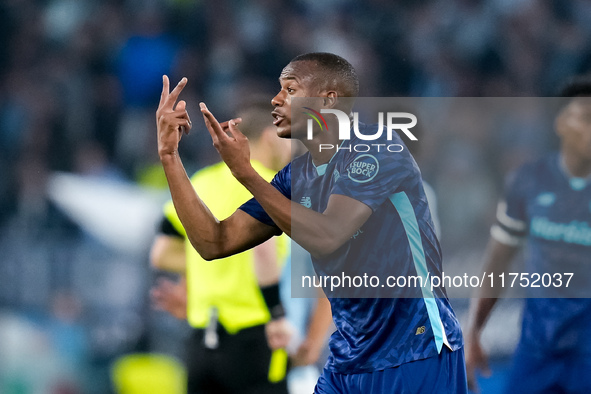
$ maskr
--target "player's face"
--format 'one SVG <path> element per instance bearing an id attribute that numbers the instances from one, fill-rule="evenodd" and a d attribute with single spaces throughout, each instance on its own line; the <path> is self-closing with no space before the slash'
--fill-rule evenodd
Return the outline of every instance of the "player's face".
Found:
<path id="1" fill-rule="evenodd" d="M 315 66 L 311 62 L 303 61 L 298 61 L 287 65 L 283 70 L 279 78 L 281 89 L 277 95 L 272 99 L 272 103 L 275 108 L 272 114 L 274 118 L 273 124 L 277 127 L 277 136 L 284 138 L 298 138 L 298 134 L 303 134 L 305 129 L 305 125 L 300 125 L 292 124 L 291 107 L 293 97 L 312 97 L 318 94 L 317 90 L 312 88 L 314 71 Z M 293 132 L 296 130 L 302 130 L 301 133 Z"/>
<path id="2" fill-rule="evenodd" d="M 562 141 L 563 146 L 567 149 L 569 153 L 574 155 L 583 160 L 587 160 L 591 161 L 591 98 L 585 97 L 573 99 L 570 103 L 562 112 L 557 121 L 557 129 Z"/>

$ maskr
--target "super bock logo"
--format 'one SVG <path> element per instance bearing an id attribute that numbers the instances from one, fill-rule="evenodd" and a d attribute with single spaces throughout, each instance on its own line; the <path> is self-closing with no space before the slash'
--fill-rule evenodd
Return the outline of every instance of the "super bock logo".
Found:
<path id="1" fill-rule="evenodd" d="M 373 155 L 369 154 L 364 154 L 357 156 L 353 162 L 351 162 L 347 168 L 347 172 L 350 179 L 354 181 L 359 183 L 363 183 L 368 182 L 375 178 L 379 171 L 379 162 Z"/>

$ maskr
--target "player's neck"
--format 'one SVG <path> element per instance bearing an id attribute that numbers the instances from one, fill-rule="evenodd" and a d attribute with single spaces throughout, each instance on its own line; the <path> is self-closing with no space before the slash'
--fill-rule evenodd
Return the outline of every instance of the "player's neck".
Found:
<path id="1" fill-rule="evenodd" d="M 319 166 L 328 163 L 336 153 L 341 142 L 339 139 L 339 134 L 335 131 L 339 129 L 338 120 L 334 117 L 329 117 L 327 120 L 328 125 L 325 131 L 314 134 L 313 138 L 309 140 L 305 138 L 300 139 L 310 153 L 314 165 Z M 331 129 L 331 133 L 327 131 Z"/>
<path id="2" fill-rule="evenodd" d="M 305 139 L 300 140 L 306 147 L 310 153 L 313 163 L 317 166 L 328 163 L 336 153 L 340 142 L 338 139 L 338 134 L 328 133 L 324 133 L 313 136 L 315 137 L 311 140 Z"/>
<path id="3" fill-rule="evenodd" d="M 591 161 L 583 159 L 572 154 L 568 154 L 564 152 L 561 152 L 561 163 L 564 169 L 570 177 L 586 178 L 591 176 Z"/>

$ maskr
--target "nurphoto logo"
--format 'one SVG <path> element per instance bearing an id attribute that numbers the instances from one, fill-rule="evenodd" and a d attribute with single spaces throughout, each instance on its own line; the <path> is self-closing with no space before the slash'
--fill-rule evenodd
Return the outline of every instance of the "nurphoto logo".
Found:
<path id="1" fill-rule="evenodd" d="M 309 107 L 303 107 L 304 113 L 310 117 L 307 121 L 307 139 L 311 141 L 314 137 L 313 127 L 315 122 L 320 128 L 321 132 L 328 132 L 328 126 L 323 114 L 331 114 L 337 116 L 339 140 L 346 141 L 351 139 L 351 128 L 356 137 L 364 141 L 374 141 L 382 137 L 385 127 L 386 133 L 386 137 L 388 141 L 392 141 L 394 130 L 400 130 L 412 141 L 418 140 L 414 134 L 409 130 L 417 124 L 417 119 L 414 114 L 406 112 L 378 112 L 378 127 L 374 134 L 364 134 L 360 132 L 359 125 L 359 117 L 358 112 L 352 112 L 353 119 L 343 111 L 335 109 L 320 109 L 319 112 Z M 359 152 L 367 152 L 371 150 L 386 150 L 394 153 L 402 151 L 405 148 L 400 144 L 358 144 L 345 146 L 341 145 L 336 147 L 337 150 L 345 150 Z M 336 148 L 331 144 L 320 144 L 319 151 Z M 400 119 L 406 119 L 408 122 L 400 123 Z"/>

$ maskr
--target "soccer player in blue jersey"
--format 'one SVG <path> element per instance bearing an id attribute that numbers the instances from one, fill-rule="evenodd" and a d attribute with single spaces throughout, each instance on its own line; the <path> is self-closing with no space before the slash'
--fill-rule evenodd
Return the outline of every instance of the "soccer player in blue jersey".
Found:
<path id="1" fill-rule="evenodd" d="M 417 165 L 406 149 L 391 152 L 385 149 L 362 153 L 352 150 L 318 149 L 322 146 L 364 142 L 355 137 L 348 141 L 339 141 L 338 134 L 317 132 L 310 141 L 301 127 L 292 126 L 292 98 L 313 97 L 318 109 L 332 109 L 351 113 L 351 100 L 340 99 L 358 95 L 358 81 L 353 67 L 343 58 L 329 53 L 312 53 L 295 57 L 283 70 L 279 79 L 281 89 L 272 101 L 278 137 L 302 140 L 308 151 L 278 173 L 269 185 L 250 166 L 247 140 L 235 126 L 239 119 L 220 124 L 202 102 L 201 110 L 215 147 L 236 178 L 255 196 L 226 220 L 218 221 L 201 201 L 189 182 L 178 154 L 178 145 L 183 131 L 192 127 L 183 101 L 174 104 L 187 81 L 183 79 L 169 94 L 168 78 L 164 78 L 163 92 L 157 113 L 159 152 L 177 212 L 194 247 L 205 259 L 214 259 L 238 253 L 284 231 L 311 254 L 318 276 L 361 275 L 368 272 L 384 275 L 419 276 L 438 275 L 441 270 L 441 255 Z M 330 340 L 331 354 L 315 389 L 315 393 L 467 393 L 462 334 L 459 325 L 443 290 L 418 289 L 401 294 L 407 298 L 358 298 L 328 293 L 336 329 Z M 362 132 L 367 135 L 375 134 L 377 127 L 361 125 Z M 328 129 L 337 130 L 336 118 L 326 116 Z M 390 144 L 404 145 L 400 137 L 394 132 Z"/>
<path id="2" fill-rule="evenodd" d="M 570 272 L 574 268 L 578 275 L 590 270 L 577 268 L 588 266 L 591 260 L 591 78 L 579 78 L 565 88 L 561 96 L 570 98 L 556 117 L 555 128 L 561 142 L 560 151 L 523 166 L 508 176 L 504 198 L 497 208 L 497 221 L 491 229 L 491 238 L 485 257 L 484 268 L 485 272 L 503 272 L 507 270 L 514 256 L 522 244 L 526 245 L 525 272 Z M 535 298 L 536 294 L 529 294 L 534 297 L 525 300 L 521 338 L 514 355 L 513 367 L 509 377 L 506 392 L 511 393 L 591 393 L 591 298 Z M 487 357 L 480 344 L 480 335 L 499 294 L 483 289 L 472 302 L 467 342 L 467 366 L 470 386 L 476 390 L 475 370 L 480 369 L 488 373 Z M 560 290 L 567 291 L 565 276 Z"/>

